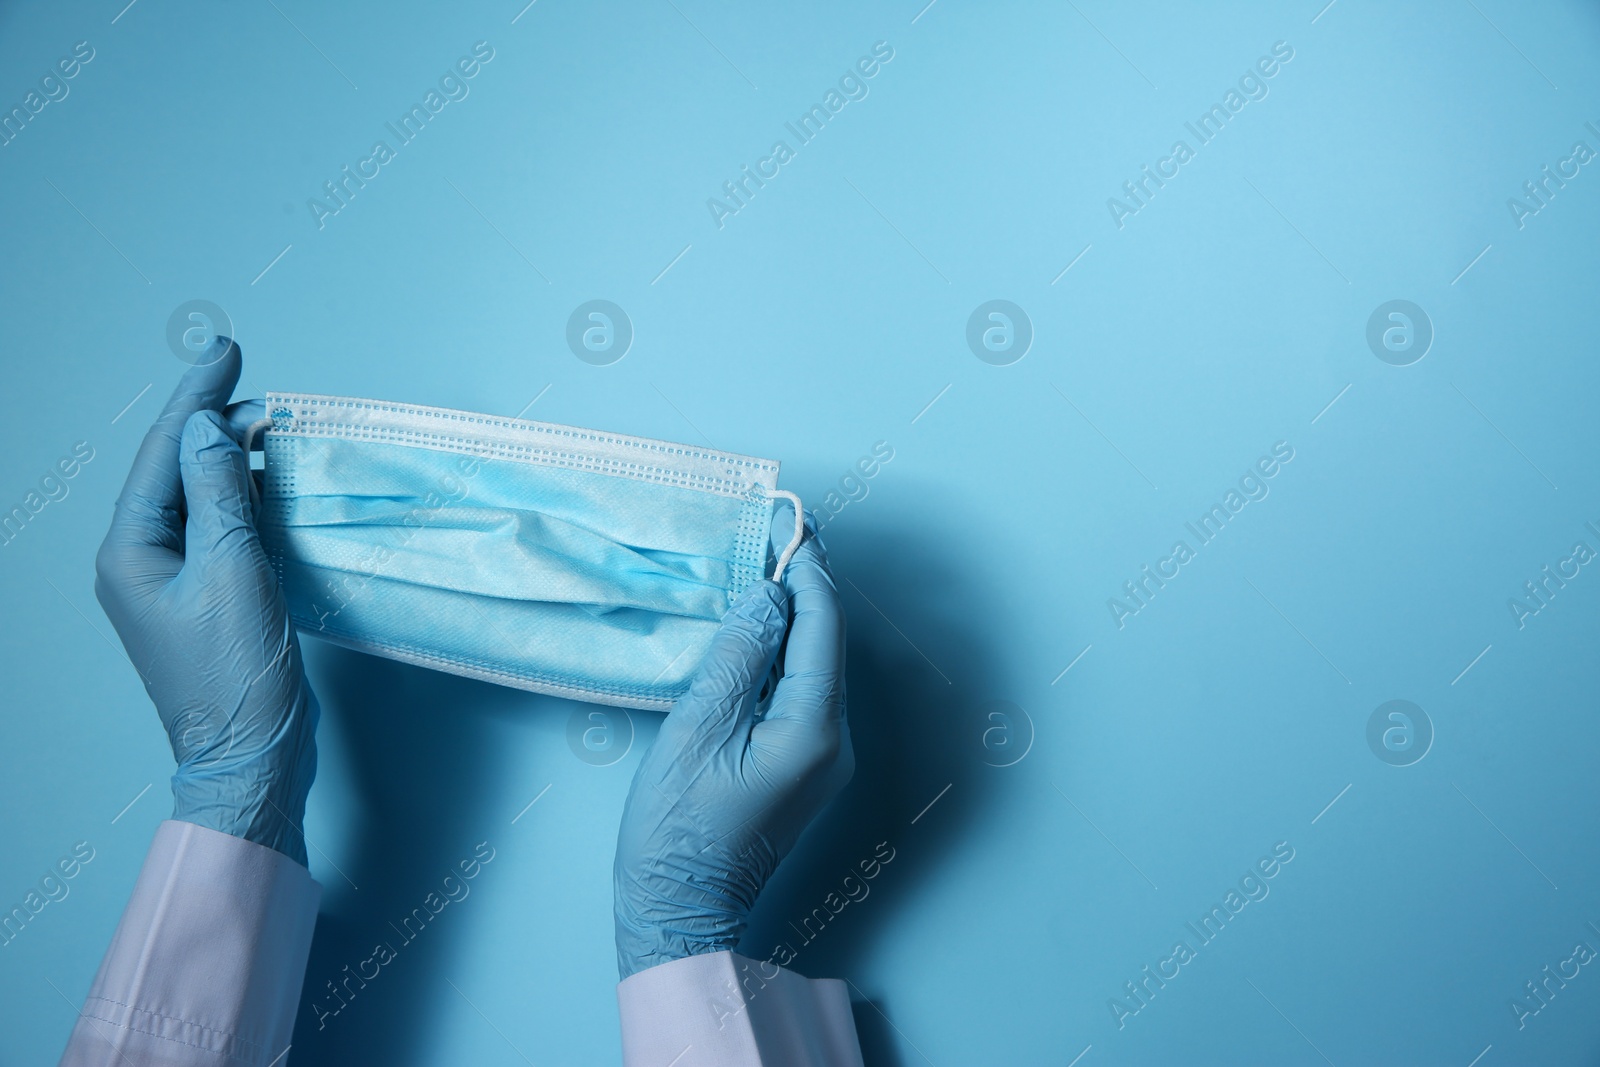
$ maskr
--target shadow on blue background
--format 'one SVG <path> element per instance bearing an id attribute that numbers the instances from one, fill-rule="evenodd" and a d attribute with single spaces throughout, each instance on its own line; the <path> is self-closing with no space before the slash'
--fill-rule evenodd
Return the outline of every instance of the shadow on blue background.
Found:
<path id="1" fill-rule="evenodd" d="M 495 816 L 489 784 L 504 756 L 492 725 L 531 734 L 538 716 L 564 717 L 574 705 L 308 641 L 323 715 L 324 754 L 318 780 L 337 776 L 347 781 L 347 832 L 354 845 L 334 868 L 313 851 L 313 865 L 323 869 L 324 894 L 294 1037 L 296 1063 L 422 1063 L 435 1025 L 429 1010 L 439 996 L 436 979 L 466 947 L 449 904 L 411 941 L 396 927 L 465 855 L 473 833 Z M 989 640 L 974 623 L 988 613 L 982 589 L 963 584 L 949 550 L 919 539 L 916 530 L 888 528 L 852 542 L 847 558 L 834 561 L 848 616 L 848 703 L 858 769 L 850 786 L 813 825 L 761 898 L 740 951 L 766 960 L 780 942 L 797 951 L 791 968 L 816 978 L 860 974 L 875 950 L 882 917 L 915 899 L 923 885 L 936 880 L 947 848 L 982 825 L 989 808 L 972 742 L 972 694 L 952 683 L 858 592 L 851 576 L 870 576 L 875 586 L 896 590 L 895 613 L 918 619 L 919 638 L 933 647 L 962 650 L 961 658 L 942 665 L 956 677 L 987 678 L 991 673 Z M 909 1062 L 893 1028 L 894 995 L 870 982 L 850 989 L 864 1055 L 871 1067 L 896 1067 Z M 845 897 L 840 883 L 886 843 L 895 851 L 862 898 L 832 916 L 823 901 Z M 912 825 L 906 797 L 931 798 L 959 780 L 962 803 L 928 809 L 937 831 Z M 374 952 L 374 936 L 399 949 L 370 984 L 349 977 Z M 635 712 L 643 749 L 661 716 Z M 611 841 L 616 823 L 596 820 L 588 832 Z M 547 907 L 530 894 L 526 908 Z M 809 919 L 820 908 L 830 921 Z M 553 963 L 530 956 L 530 967 Z"/>
<path id="2" fill-rule="evenodd" d="M 319 768 L 319 776 L 343 776 L 355 800 L 346 814 L 354 846 L 323 881 L 324 893 L 294 1035 L 297 1063 L 417 1062 L 418 1036 L 431 1025 L 426 1007 L 438 994 L 431 979 L 462 946 L 461 933 L 451 931 L 453 902 L 419 930 L 394 928 L 421 905 L 427 892 L 439 892 L 446 875 L 460 876 L 455 864 L 471 855 L 468 838 L 487 821 L 488 784 L 494 762 L 503 756 L 485 728 L 492 720 L 511 724 L 529 714 L 527 694 L 326 645 L 314 679 L 324 711 L 320 732 L 340 734 L 345 760 Z M 396 959 L 380 965 L 370 987 L 359 981 L 344 985 L 382 940 L 396 950 Z"/>

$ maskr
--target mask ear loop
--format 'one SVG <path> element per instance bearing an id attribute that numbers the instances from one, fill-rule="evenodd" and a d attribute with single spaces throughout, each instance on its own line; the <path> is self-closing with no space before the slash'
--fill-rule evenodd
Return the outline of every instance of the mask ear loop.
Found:
<path id="1" fill-rule="evenodd" d="M 250 453 L 253 451 L 257 437 L 272 426 L 273 422 L 272 418 L 262 418 L 250 424 L 245 431 L 241 447 L 246 456 L 248 465 Z M 260 509 L 260 493 L 253 475 L 248 478 L 253 508 Z"/>
<path id="2" fill-rule="evenodd" d="M 780 581 L 783 573 L 802 541 L 805 533 L 803 507 L 800 499 L 795 493 L 782 490 L 771 490 L 768 495 L 773 498 L 782 498 L 791 502 L 795 515 L 795 530 L 792 538 L 778 558 L 771 580 L 775 582 Z"/>

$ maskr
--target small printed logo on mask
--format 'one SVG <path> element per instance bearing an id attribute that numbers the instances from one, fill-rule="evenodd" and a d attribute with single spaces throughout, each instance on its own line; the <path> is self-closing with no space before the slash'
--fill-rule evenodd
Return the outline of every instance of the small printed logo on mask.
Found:
<path id="1" fill-rule="evenodd" d="M 620 306 L 608 300 L 593 300 L 582 304 L 573 311 L 567 323 L 566 337 L 569 348 L 581 360 L 594 366 L 606 366 L 620 361 L 630 349 L 634 334 L 631 319 Z"/>
<path id="2" fill-rule="evenodd" d="M 634 726 L 630 715 L 625 709 L 599 708 L 585 705 L 575 708 L 568 720 L 566 734 L 569 747 L 578 759 L 593 766 L 609 766 L 623 759 L 631 749 L 634 738 Z"/>
<path id="3" fill-rule="evenodd" d="M 1434 739 L 1434 731 L 1431 720 L 1425 711 L 1413 702 L 1397 699 L 1385 702 L 1374 710 L 1367 723 L 1366 735 L 1369 748 L 1380 760 L 1393 766 L 1407 766 L 1417 763 L 1428 754 Z"/>
<path id="4" fill-rule="evenodd" d="M 1021 360 L 1029 350 L 1034 336 L 1031 320 L 1025 311 L 1014 303 L 1004 300 L 992 300 L 978 306 L 969 317 L 966 329 L 966 338 L 970 349 L 981 360 L 994 366 L 1008 366 Z"/>
<path id="5" fill-rule="evenodd" d="M 177 307 L 168 318 L 166 337 L 170 350 L 181 360 L 193 366 L 213 362 L 221 355 L 210 350 L 213 341 L 219 336 L 234 337 L 233 325 L 227 313 L 217 304 L 204 300 L 190 300 Z"/>
<path id="6" fill-rule="evenodd" d="M 983 762 L 994 767 L 1009 767 L 1021 762 L 1030 752 L 1035 736 L 1034 726 L 1028 712 L 1011 701 L 997 700 L 985 703 L 979 709 Z"/>
<path id="7" fill-rule="evenodd" d="M 1381 360 L 1393 366 L 1408 366 L 1421 360 L 1430 349 L 1434 331 L 1429 316 L 1419 305 L 1407 300 L 1395 299 L 1382 304 L 1370 315 L 1366 329 L 1366 338 L 1370 349 Z"/>

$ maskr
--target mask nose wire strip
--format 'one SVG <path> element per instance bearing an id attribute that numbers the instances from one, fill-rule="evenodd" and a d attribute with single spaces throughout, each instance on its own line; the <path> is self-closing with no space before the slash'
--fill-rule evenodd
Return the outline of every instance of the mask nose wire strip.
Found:
<path id="1" fill-rule="evenodd" d="M 272 418 L 262 418 L 250 424 L 246 429 L 241 446 L 246 456 L 247 465 L 257 437 L 272 426 Z M 248 478 L 253 507 L 259 508 L 260 504 L 259 492 L 253 475 Z"/>
<path id="2" fill-rule="evenodd" d="M 774 572 L 771 580 L 775 582 L 780 581 L 783 573 L 802 541 L 805 533 L 803 507 L 800 499 L 795 493 L 782 490 L 772 490 L 769 495 L 774 498 L 782 498 L 791 502 L 795 515 L 795 530 L 792 538 L 777 560 Z"/>

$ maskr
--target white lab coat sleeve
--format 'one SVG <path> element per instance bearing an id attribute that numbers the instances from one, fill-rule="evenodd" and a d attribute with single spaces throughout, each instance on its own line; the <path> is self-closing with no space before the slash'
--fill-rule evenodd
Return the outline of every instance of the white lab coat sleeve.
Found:
<path id="1" fill-rule="evenodd" d="M 322 889 L 301 865 L 273 849 L 186 822 L 168 820 L 160 824 L 131 897 L 82 1008 L 60 1067 L 266 1067 L 278 1063 L 290 1042 Z"/>
<path id="2" fill-rule="evenodd" d="M 845 982 L 835 979 L 808 979 L 770 963 L 763 963 L 726 951 L 681 958 L 634 974 L 618 985 L 624 1067 L 857 1067 L 863 1062 Z"/>

